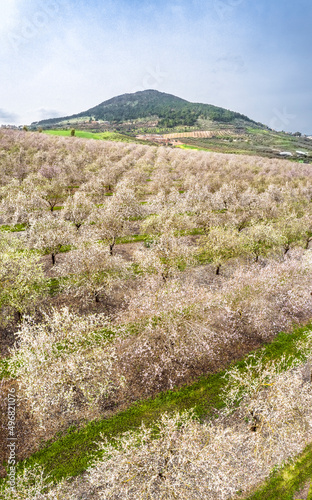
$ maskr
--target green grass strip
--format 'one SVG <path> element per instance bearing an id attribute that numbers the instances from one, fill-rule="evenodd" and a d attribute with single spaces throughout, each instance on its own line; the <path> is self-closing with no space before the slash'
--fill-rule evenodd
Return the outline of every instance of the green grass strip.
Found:
<path id="1" fill-rule="evenodd" d="M 31 466 L 37 463 L 41 464 L 50 475 L 54 481 L 80 474 L 89 466 L 92 458 L 96 452 L 97 448 L 96 442 L 100 441 L 100 432 L 109 439 L 124 432 L 137 429 L 143 422 L 147 426 L 151 426 L 165 412 L 181 411 L 194 408 L 197 416 L 201 418 L 206 417 L 212 417 L 216 414 L 215 409 L 220 410 L 224 405 L 221 392 L 225 387 L 224 370 L 201 378 L 191 385 L 185 386 L 178 390 L 165 391 L 156 397 L 135 403 L 128 409 L 106 419 L 90 422 L 82 429 L 78 430 L 72 429 L 53 443 L 46 443 L 44 448 L 19 464 L 19 467 Z M 296 342 L 304 337 L 307 331 L 312 328 L 312 324 L 296 329 L 291 333 L 280 333 L 273 342 L 263 346 L 264 360 L 267 361 L 279 359 L 282 355 L 300 357 L 295 347 Z M 244 358 L 233 365 L 242 370 L 246 367 Z"/>
<path id="2" fill-rule="evenodd" d="M 292 461 L 270 477 L 263 486 L 245 500 L 292 500 L 294 499 L 299 500 L 299 496 L 294 497 L 295 494 L 304 486 L 306 482 L 312 478 L 312 443 L 305 448 L 305 449 L 301 455 Z M 312 500 L 312 487 L 310 487 L 308 499 Z"/>
<path id="3" fill-rule="evenodd" d="M 117 238 L 116 239 L 116 244 L 127 244 L 135 242 L 140 242 L 145 241 L 149 239 L 152 239 L 152 237 L 146 234 L 137 234 L 139 235 L 134 235 Z"/>
<path id="4" fill-rule="evenodd" d="M 22 224 L 8 225 L 2 225 L 0 226 L 0 230 L 3 232 L 16 232 L 25 231 L 26 229 L 26 224 L 20 223 Z"/>
<path id="5" fill-rule="evenodd" d="M 111 131 L 103 132 L 92 132 L 81 130 L 75 129 L 75 137 L 89 139 L 101 140 L 118 142 L 137 143 L 142 143 L 142 141 L 138 141 L 135 137 L 131 137 L 117 132 L 109 132 Z M 71 137 L 71 129 L 50 129 L 46 130 L 43 130 L 43 133 L 50 135 L 60 136 L 67 137 Z"/>

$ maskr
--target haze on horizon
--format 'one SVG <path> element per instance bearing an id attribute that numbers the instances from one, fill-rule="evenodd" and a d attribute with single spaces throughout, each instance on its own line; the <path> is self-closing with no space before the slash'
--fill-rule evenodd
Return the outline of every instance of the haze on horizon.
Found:
<path id="1" fill-rule="evenodd" d="M 256 2 L 249 0 L 140 0 L 74 0 L 0 0 L 0 62 L 1 66 L 0 89 L 0 124 L 24 124 L 42 119 L 78 113 L 117 95 L 152 88 L 178 96 L 193 102 L 209 103 L 242 113 L 277 130 L 312 134 L 311 67 L 311 36 L 312 5 L 309 0 L 274 0 L 260 0 Z"/>

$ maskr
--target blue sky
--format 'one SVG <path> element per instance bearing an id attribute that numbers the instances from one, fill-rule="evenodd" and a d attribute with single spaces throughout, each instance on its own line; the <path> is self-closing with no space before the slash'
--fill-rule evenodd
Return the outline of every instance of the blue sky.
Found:
<path id="1" fill-rule="evenodd" d="M 295 131 L 312 134 L 312 29 L 312 0 L 178 0 L 104 0 L 0 0 L 0 123 L 29 123 L 39 119 L 79 112 L 119 94 L 152 88 L 177 95 L 194 102 L 210 103 L 243 113 L 278 130 Z"/>

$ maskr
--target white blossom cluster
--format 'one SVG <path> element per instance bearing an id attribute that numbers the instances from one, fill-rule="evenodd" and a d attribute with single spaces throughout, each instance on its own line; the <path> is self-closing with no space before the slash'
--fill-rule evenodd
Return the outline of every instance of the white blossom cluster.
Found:
<path id="1" fill-rule="evenodd" d="M 173 500 L 178 497 L 185 500 L 224 500 L 236 497 L 237 492 L 245 493 L 265 479 L 273 468 L 281 465 L 290 458 L 301 452 L 312 437 L 312 399 L 311 366 L 309 380 L 305 377 L 307 365 L 294 366 L 283 372 L 283 360 L 266 367 L 262 359 L 251 358 L 246 373 L 231 369 L 227 374 L 230 386 L 235 381 L 235 390 L 228 393 L 228 413 L 239 390 L 241 399 L 240 406 L 229 415 L 223 415 L 211 422 L 199 423 L 191 412 L 173 415 L 164 414 L 153 428 L 146 428 L 143 424 L 138 431 L 129 431 L 111 442 L 105 439 L 99 445 L 102 455 L 101 459 L 96 459 L 83 478 L 72 483 L 63 483 L 47 493 L 43 493 L 42 473 L 30 470 L 20 477 L 21 488 L 16 494 L 5 498 L 21 499 L 26 492 L 28 500 L 55 498 L 79 499 L 84 491 L 91 499 L 115 500 L 144 498 Z M 27 483 L 34 473 L 37 482 L 31 487 L 27 487 Z"/>
<path id="2" fill-rule="evenodd" d="M 104 315 L 89 315 L 85 317 L 80 317 L 70 312 L 67 307 L 44 315 L 44 319 L 41 323 L 37 323 L 31 318 L 26 317 L 17 333 L 18 343 L 12 350 L 8 363 L 9 370 L 19 381 L 20 398 L 24 399 L 39 425 L 44 428 L 62 424 L 80 415 L 94 417 L 98 411 L 94 410 L 102 398 L 108 397 L 115 387 L 123 384 L 122 377 L 114 377 L 114 369 L 117 358 L 116 349 L 110 340 L 114 332 L 106 331 L 111 326 Z"/>
<path id="3" fill-rule="evenodd" d="M 215 371 L 284 330 L 311 320 L 312 226 L 312 166 L 279 160 L 127 144 L 66 138 L 0 130 L 0 209 L 1 225 L 0 240 L 0 327 L 13 330 L 16 341 L 5 366 L 18 385 L 20 400 L 36 425 L 50 437 L 72 425 L 103 416 L 107 408 L 115 408 L 192 381 L 204 373 Z M 192 414 L 164 415 L 158 425 L 158 440 L 152 430 L 144 428 L 117 438 L 116 447 L 107 442 L 102 445 L 104 455 L 85 476 L 86 493 L 102 499 L 226 499 L 259 483 L 275 465 L 300 452 L 311 437 L 311 388 L 308 363 L 303 375 L 295 364 L 285 372 L 290 359 L 268 365 L 256 357 L 250 359 L 244 374 L 234 369 L 228 373 L 229 383 L 226 399 L 229 411 L 212 423 L 198 423 Z M 5 498 L 79 498 L 81 485 L 66 485 L 46 490 L 46 481 L 40 469 L 19 475 L 17 493 L 4 492 Z M 300 348 L 307 358 L 311 355 L 311 338 L 309 334 Z"/>

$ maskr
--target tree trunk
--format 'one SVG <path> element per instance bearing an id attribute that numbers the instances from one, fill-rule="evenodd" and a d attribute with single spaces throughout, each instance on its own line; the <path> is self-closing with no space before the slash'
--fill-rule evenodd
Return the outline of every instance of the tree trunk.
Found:
<path id="1" fill-rule="evenodd" d="M 53 253 L 51 254 L 52 260 L 52 264 L 54 267 L 55 263 L 55 254 Z"/>
<path id="2" fill-rule="evenodd" d="M 111 257 L 113 254 L 113 249 L 115 245 L 115 237 L 114 237 L 111 244 L 109 246 L 109 250 Z"/>
<path id="3" fill-rule="evenodd" d="M 22 319 L 22 315 L 20 311 L 16 310 L 15 313 L 16 322 L 19 323 L 20 323 Z"/>

